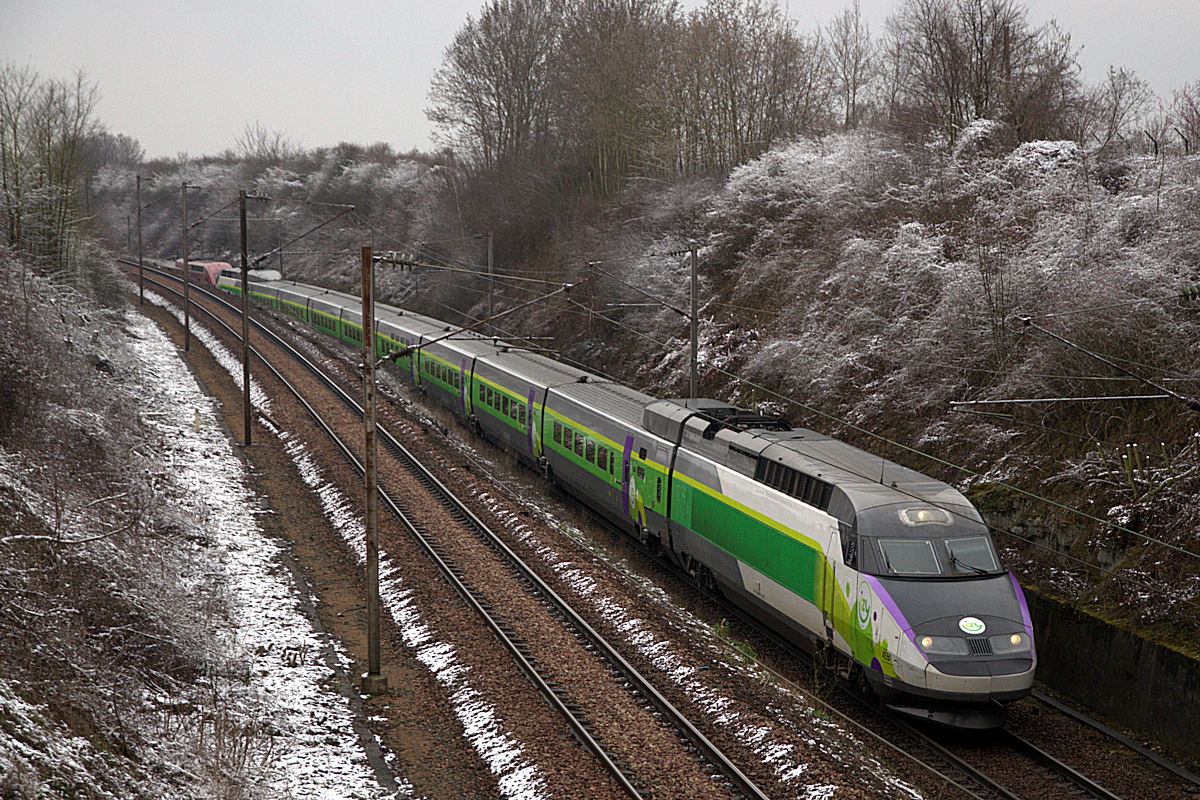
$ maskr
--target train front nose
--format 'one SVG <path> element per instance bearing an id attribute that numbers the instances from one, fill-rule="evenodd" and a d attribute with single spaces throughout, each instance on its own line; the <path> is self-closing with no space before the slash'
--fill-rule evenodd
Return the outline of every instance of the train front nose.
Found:
<path id="1" fill-rule="evenodd" d="M 924 670 L 925 686 L 931 695 L 953 696 L 968 702 L 1011 701 L 1027 694 L 1032 684 L 1036 657 L 1031 635 L 1021 623 L 1001 617 L 981 615 L 937 619 L 915 626 L 913 630 L 913 642 L 926 660 Z"/>
<path id="2" fill-rule="evenodd" d="M 1007 702 L 1027 694 L 1032 685 L 1036 659 L 1031 623 L 1019 584 L 1008 574 L 972 581 L 922 584 L 920 592 L 913 583 L 889 585 L 906 624 L 894 660 L 897 676 L 917 694 L 933 699 L 969 703 Z"/>

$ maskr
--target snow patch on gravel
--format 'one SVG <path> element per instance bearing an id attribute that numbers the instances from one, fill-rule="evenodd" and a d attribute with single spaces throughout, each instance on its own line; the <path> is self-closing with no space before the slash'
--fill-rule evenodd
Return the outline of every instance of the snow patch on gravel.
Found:
<path id="1" fill-rule="evenodd" d="M 241 355 L 234 355 L 216 338 L 208 328 L 192 320 L 190 324 L 192 336 L 202 343 L 220 365 L 230 375 L 238 389 L 244 391 Z M 251 405 L 268 414 L 272 411 L 270 399 L 251 375 Z M 183 325 L 184 315 L 182 310 L 153 291 L 146 290 L 145 298 L 153 304 L 161 307 L 173 315 Z"/>
<path id="2" fill-rule="evenodd" d="M 524 750 L 497 718 L 495 709 L 468 681 L 469 668 L 458 662 L 453 645 L 437 639 L 433 630 L 424 620 L 411 591 L 404 586 L 404 576 L 381 549 L 379 556 L 380 601 L 398 627 L 405 645 L 414 651 L 416 657 L 448 692 L 455 714 L 463 726 L 467 739 L 494 775 L 504 796 L 516 800 L 539 800 L 547 796 L 545 780 L 538 766 L 524 758 Z M 329 481 L 324 478 L 321 468 L 306 450 L 306 444 L 287 432 L 273 429 L 298 468 L 302 478 L 318 495 L 327 518 L 364 566 L 366 557 L 364 523 L 348 499 Z"/>

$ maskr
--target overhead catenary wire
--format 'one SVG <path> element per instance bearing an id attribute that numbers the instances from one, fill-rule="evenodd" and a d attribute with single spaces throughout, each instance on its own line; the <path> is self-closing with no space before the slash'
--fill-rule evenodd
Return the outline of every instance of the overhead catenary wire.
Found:
<path id="1" fill-rule="evenodd" d="M 1027 315 L 1032 318 L 1045 319 L 1091 313 L 1153 302 L 1162 302 L 1170 300 L 1188 301 L 1200 299 L 1200 285 L 1188 287 L 1174 294 L 1134 299 L 1106 305 L 1074 309 L 1066 311 Z"/>
<path id="2" fill-rule="evenodd" d="M 1080 351 L 1093 358 L 1127 375 L 1136 379 L 1142 383 L 1183 403 L 1192 411 L 1200 412 L 1200 401 L 1183 395 L 1135 373 L 1117 364 L 1111 360 L 1061 336 L 1032 321 L 1030 317 L 1020 317 L 1020 321 L 1027 327 L 1038 331 L 1056 340 L 1073 349 Z"/>
<path id="3" fill-rule="evenodd" d="M 275 255 L 289 245 L 311 234 L 354 210 L 353 206 L 349 206 L 298 235 L 281 244 L 272 250 L 256 257 L 251 263 L 255 265 Z"/>

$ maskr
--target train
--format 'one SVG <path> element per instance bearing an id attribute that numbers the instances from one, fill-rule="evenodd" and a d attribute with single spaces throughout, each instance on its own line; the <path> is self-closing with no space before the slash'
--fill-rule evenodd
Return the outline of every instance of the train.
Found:
<path id="1" fill-rule="evenodd" d="M 960 729 L 989 729 L 1004 723 L 1004 705 L 1030 693 L 1037 662 L 1030 611 L 1015 575 L 1003 568 L 986 524 L 971 503 L 950 485 L 831 437 L 713 399 L 661 399 L 521 347 L 403 309 L 376 304 L 375 357 L 388 357 L 417 392 L 448 410 L 476 432 L 502 446 L 664 558 L 675 561 L 699 586 L 718 591 L 904 715 Z M 355 347 L 362 348 L 361 299 L 356 296 L 290 281 L 250 281 L 251 300 Z M 222 275 L 218 289 L 240 296 L 241 279 Z"/>
<path id="2" fill-rule="evenodd" d="M 194 282 L 206 284 L 210 286 L 216 286 L 219 278 L 223 276 L 236 278 L 240 279 L 240 269 L 232 266 L 229 262 L 189 259 L 191 278 Z M 278 270 L 250 270 L 249 275 L 257 281 L 270 281 L 279 280 L 283 277 Z M 183 272 L 183 258 L 178 258 L 166 267 L 180 276 Z"/>

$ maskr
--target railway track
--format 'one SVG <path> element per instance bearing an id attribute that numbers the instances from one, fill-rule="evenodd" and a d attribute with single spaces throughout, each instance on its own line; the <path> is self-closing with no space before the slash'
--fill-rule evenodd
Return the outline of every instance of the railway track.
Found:
<path id="1" fill-rule="evenodd" d="M 526 590 L 579 641 L 580 646 L 602 662 L 640 707 L 674 729 L 697 761 L 726 785 L 729 796 L 766 799 L 768 795 L 694 725 L 675 706 L 524 561 L 400 442 L 381 427 L 378 434 L 384 450 L 399 462 L 463 526 L 498 556 Z M 630 798 L 650 797 L 645 784 L 627 762 L 620 761 L 605 742 L 580 701 L 537 653 L 537 643 L 519 635 L 512 621 L 472 581 L 437 534 L 415 514 L 410 504 L 380 484 L 380 502 L 413 538 L 462 599 L 476 613 L 550 707 L 566 722 L 572 733 Z M 358 473 L 364 469 L 352 446 L 346 443 L 308 400 L 256 347 L 251 353 L 285 386 Z M 264 326 L 254 321 L 255 331 L 298 362 L 350 411 L 361 419 L 362 410 L 358 403 L 316 364 Z M 179 295 L 158 278 L 175 281 L 174 275 L 149 270 L 147 280 L 163 291 Z M 239 310 L 217 294 L 206 292 L 201 296 L 237 316 Z M 236 330 L 200 304 L 199 308 L 234 339 L 240 340 Z"/>
<path id="2" fill-rule="evenodd" d="M 1120 797 L 1009 727 L 998 734 L 988 747 L 1007 750 L 1006 760 L 1021 765 L 1004 767 L 1006 775 L 1018 769 L 1037 776 L 1021 780 L 1019 785 L 1039 784 L 1038 791 L 1010 788 L 1010 781 L 988 774 L 996 766 L 980 767 L 970 753 L 964 757 L 961 747 L 944 745 L 938 738 L 877 708 L 863 711 L 870 715 L 865 723 L 846 713 L 841 701 L 828 708 L 865 734 L 878 739 L 886 728 L 885 746 L 897 750 L 963 796 L 975 798 L 1090 797 L 1111 800 Z M 584 737 L 591 735 L 592 724 L 562 684 L 539 672 L 538 660 L 530 644 L 514 633 L 511 624 L 463 579 L 462 570 L 435 540 L 427 545 L 429 556 L 463 585 L 459 591 L 501 641 L 510 640 L 509 649 L 520 668 L 552 707 L 566 718 L 579 739 L 603 762 L 606 757 L 629 784 L 626 792 L 639 797 L 628 766 L 612 759 L 598 741 L 588 746 Z M 385 449 L 412 472 L 430 493 L 440 496 L 453 515 L 506 561 L 527 581 L 545 606 L 568 625 L 572 611 L 530 568 L 515 566 L 521 560 L 401 444 L 380 432 Z M 655 700 L 656 692 L 636 674 L 615 649 L 594 642 L 584 622 L 575 635 L 600 654 L 606 665 L 628 683 L 641 705 L 669 717 L 670 702 L 660 696 L 663 706 Z M 708 759 L 721 773 L 733 793 L 749 797 L 765 796 L 751 783 L 746 789 L 717 766 L 706 739 L 698 740 L 681 728 L 681 734 L 691 742 L 698 758 Z M 1196 777 L 1076 712 L 1070 712 L 1198 788 Z M 721 613 L 737 618 L 788 651 L 790 657 L 801 658 L 801 653 L 727 603 Z M 357 409 L 357 404 L 315 365 L 306 366 L 332 390 L 340 392 L 347 407 Z M 419 524 L 412 524 L 412 536 L 430 538 Z M 408 512 L 401 503 L 394 503 L 398 518 L 405 518 Z M 255 324 L 259 334 L 275 337 L 266 327 Z M 779 681 L 795 686 L 788 678 L 778 673 Z M 676 570 L 675 574 L 686 583 L 690 582 Z M 346 449 L 347 459 L 355 460 L 350 450 Z M 1039 702 L 1055 703 L 1041 695 Z M 802 693 L 812 696 L 812 692 L 796 687 Z M 862 703 L 861 697 L 847 702 Z"/>

